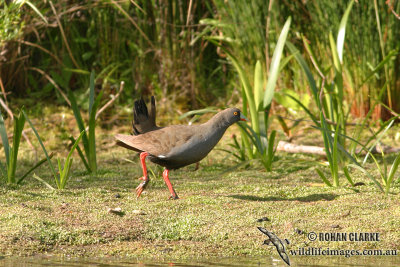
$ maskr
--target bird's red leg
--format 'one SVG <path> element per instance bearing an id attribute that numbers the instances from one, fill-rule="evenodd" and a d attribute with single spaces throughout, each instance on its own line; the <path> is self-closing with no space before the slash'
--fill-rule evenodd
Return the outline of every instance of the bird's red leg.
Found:
<path id="1" fill-rule="evenodd" d="M 163 178 L 171 194 L 170 199 L 179 199 L 179 198 L 172 186 L 172 185 L 169 179 L 169 170 L 167 169 L 166 168 L 163 172 Z"/>
<path id="2" fill-rule="evenodd" d="M 141 194 L 149 182 L 149 177 L 148 177 L 146 165 L 145 160 L 149 153 L 145 152 L 141 152 L 140 155 L 140 159 L 143 172 L 143 177 L 138 178 L 144 181 L 142 182 L 137 186 L 136 191 L 137 198 L 139 198 Z"/>

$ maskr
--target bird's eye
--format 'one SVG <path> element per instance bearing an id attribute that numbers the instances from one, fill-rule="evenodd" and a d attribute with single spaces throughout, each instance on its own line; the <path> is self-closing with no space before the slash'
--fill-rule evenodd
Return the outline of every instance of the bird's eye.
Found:
<path id="1" fill-rule="evenodd" d="M 236 112 L 232 113 L 236 116 L 238 115 L 238 112 Z"/>

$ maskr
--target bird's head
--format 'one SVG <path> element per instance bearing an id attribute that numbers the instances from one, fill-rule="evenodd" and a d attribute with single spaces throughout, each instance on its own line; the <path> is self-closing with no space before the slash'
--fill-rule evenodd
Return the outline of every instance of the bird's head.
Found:
<path id="1" fill-rule="evenodd" d="M 248 120 L 241 112 L 238 108 L 229 108 L 220 112 L 225 121 L 229 123 L 229 125 L 239 121 L 248 121 Z"/>

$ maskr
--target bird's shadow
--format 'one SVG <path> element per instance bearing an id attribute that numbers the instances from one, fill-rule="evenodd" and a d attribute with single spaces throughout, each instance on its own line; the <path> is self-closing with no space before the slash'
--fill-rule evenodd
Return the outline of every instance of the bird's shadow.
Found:
<path id="1" fill-rule="evenodd" d="M 307 202 L 311 202 L 323 200 L 330 201 L 334 200 L 338 195 L 332 194 L 311 194 L 311 195 L 299 197 L 290 198 L 278 197 L 274 196 L 262 197 L 250 195 L 230 195 L 228 196 L 237 199 L 252 201 L 259 201 L 263 202 L 270 201 L 294 201 Z"/>

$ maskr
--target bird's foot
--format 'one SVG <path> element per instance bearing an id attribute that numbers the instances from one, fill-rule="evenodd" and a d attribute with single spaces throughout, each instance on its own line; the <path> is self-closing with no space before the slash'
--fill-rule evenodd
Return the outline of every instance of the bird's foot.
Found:
<path id="1" fill-rule="evenodd" d="M 143 176 L 141 177 L 139 177 L 138 180 L 146 181 L 148 178 L 149 177 Z"/>
<path id="2" fill-rule="evenodd" d="M 171 195 L 169 198 L 169 200 L 176 200 L 180 198 L 176 195 Z"/>
<path id="3" fill-rule="evenodd" d="M 140 178 L 138 178 L 144 181 L 140 183 L 136 188 L 136 193 L 138 199 L 142 193 L 147 186 L 150 180 L 148 177 L 144 176 Z"/>
<path id="4" fill-rule="evenodd" d="M 169 179 L 169 170 L 167 169 L 166 168 L 163 172 L 163 177 L 166 184 L 169 190 L 171 195 L 170 195 L 169 199 L 170 199 L 174 200 L 179 199 L 179 198 L 172 186 L 172 185 Z"/>

